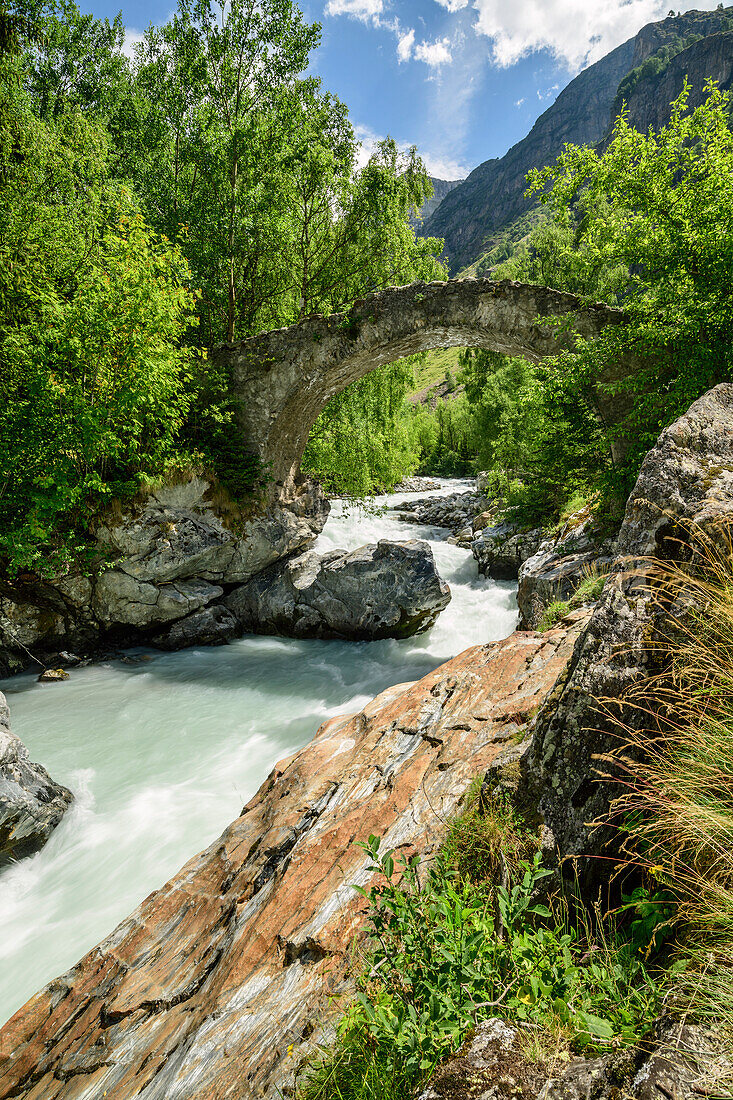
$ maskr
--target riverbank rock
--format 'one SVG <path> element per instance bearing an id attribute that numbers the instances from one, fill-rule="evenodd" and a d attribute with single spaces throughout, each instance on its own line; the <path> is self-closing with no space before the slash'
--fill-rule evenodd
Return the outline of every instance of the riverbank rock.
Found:
<path id="1" fill-rule="evenodd" d="M 18 671 L 32 663 L 30 653 L 45 665 L 49 656 L 66 649 L 88 657 L 116 648 L 148 641 L 168 624 L 186 621 L 179 630 L 168 629 L 168 647 L 179 648 L 185 644 L 208 644 L 206 637 L 225 640 L 225 614 L 217 610 L 226 589 L 245 582 L 280 559 L 311 546 L 325 524 L 330 506 L 318 489 L 306 481 L 288 498 L 251 517 L 229 522 L 227 508 L 232 509 L 208 479 L 192 476 L 180 483 L 161 486 L 115 521 L 100 525 L 97 535 L 100 551 L 110 565 L 91 576 L 63 577 L 51 581 L 28 577 L 12 582 L 0 582 L 0 675 Z"/>
<path id="2" fill-rule="evenodd" d="M 31 854 L 41 848 L 46 842 L 73 800 L 72 792 L 53 781 L 43 767 L 32 762 L 24 743 L 11 731 L 9 709 L 4 695 L 0 692 L 0 869 L 9 862 Z"/>
<path id="3" fill-rule="evenodd" d="M 536 553 L 543 540 L 543 532 L 541 528 L 527 529 L 511 522 L 503 522 L 496 524 L 482 526 L 470 546 L 480 574 L 498 580 L 506 580 L 517 579 L 522 564 Z"/>
<path id="4" fill-rule="evenodd" d="M 450 1058 L 438 1068 L 418 1100 L 584 1100 L 697 1100 L 702 1095 L 717 1095 L 712 1088 L 726 1066 L 719 1039 L 711 1030 L 670 1020 L 660 1020 L 653 1032 L 641 1045 L 594 1058 L 573 1057 L 567 1064 L 545 1064 L 527 1058 L 526 1034 L 497 1017 L 481 1022 L 456 1055 Z"/>
<path id="5" fill-rule="evenodd" d="M 408 637 L 427 630 L 450 601 L 450 589 L 439 577 L 430 545 L 422 541 L 397 542 L 382 540 L 375 545 L 364 546 L 351 552 L 337 550 L 323 556 L 310 551 L 262 573 L 227 597 L 226 605 L 243 631 L 301 637 L 368 639 Z"/>
<path id="6" fill-rule="evenodd" d="M 541 703 L 568 663 L 580 625 L 539 635 L 520 631 L 504 641 L 472 648 L 415 683 L 390 687 L 355 715 L 331 718 L 304 749 L 277 764 L 264 784 L 218 841 L 194 858 L 78 964 L 31 999 L 0 1031 L 0 1094 L 28 1100 L 89 1100 L 106 1095 L 115 1100 L 220 1100 L 275 1096 L 290 1088 L 305 1058 L 332 1030 L 334 1017 L 351 993 L 350 948 L 364 926 L 365 903 L 351 884 L 370 885 L 369 858 L 354 842 L 375 834 L 402 853 L 433 851 L 475 775 L 485 772 L 509 741 L 521 740 Z"/>
<path id="7" fill-rule="evenodd" d="M 469 548 L 474 518 L 486 512 L 489 502 L 484 494 L 473 490 L 446 495 L 423 498 L 400 503 L 394 506 L 394 511 L 398 513 L 397 518 L 404 522 L 449 529 L 452 533 L 453 540 Z"/>
<path id="8" fill-rule="evenodd" d="M 544 611 L 554 601 L 565 600 L 572 595 L 584 579 L 601 574 L 610 568 L 615 549 L 615 538 L 585 509 L 569 517 L 560 530 L 551 537 L 543 540 L 534 554 L 523 561 L 518 570 L 518 590 L 517 599 L 523 628 L 533 629 L 537 627 Z"/>
<path id="9" fill-rule="evenodd" d="M 392 491 L 395 493 L 408 493 L 427 492 L 441 489 L 441 486 L 439 482 L 426 477 L 411 476 L 403 479 Z"/>
<path id="10" fill-rule="evenodd" d="M 177 621 L 166 631 L 154 637 L 152 641 L 156 647 L 167 650 L 179 650 L 193 646 L 214 646 L 227 644 L 240 634 L 238 623 L 230 610 L 222 605 L 217 605 L 212 607 L 208 607 L 184 619 Z"/>
<path id="11" fill-rule="evenodd" d="M 617 555 L 594 613 L 578 642 L 566 681 L 557 689 L 539 717 L 533 743 L 524 760 L 520 797 L 537 808 L 560 856 L 581 853 L 593 856 L 618 841 L 616 831 L 609 825 L 598 827 L 592 824 L 607 814 L 610 803 L 622 788 L 613 780 L 613 768 L 607 757 L 620 747 L 614 717 L 624 693 L 660 668 L 665 659 L 662 609 L 655 595 L 657 581 L 653 559 L 685 560 L 691 527 L 717 538 L 733 521 L 733 384 L 721 384 L 694 403 L 688 412 L 666 429 L 644 460 L 617 539 Z M 629 727 L 647 721 L 643 712 L 627 707 L 623 717 Z M 590 859 L 583 864 L 588 883 L 599 870 L 601 861 Z M 605 700 L 602 711 L 597 700 Z"/>

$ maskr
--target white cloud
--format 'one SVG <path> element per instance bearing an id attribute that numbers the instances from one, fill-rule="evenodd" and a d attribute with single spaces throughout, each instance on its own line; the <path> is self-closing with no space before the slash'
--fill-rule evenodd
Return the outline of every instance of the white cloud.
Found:
<path id="1" fill-rule="evenodd" d="M 135 50 L 135 46 L 144 39 L 144 33 L 133 28 L 126 28 L 124 40 L 122 47 L 122 51 L 130 60 L 134 60 Z"/>
<path id="2" fill-rule="evenodd" d="M 323 13 L 328 16 L 348 15 L 366 22 L 371 20 L 378 22 L 383 10 L 383 0 L 328 0 Z"/>
<path id="3" fill-rule="evenodd" d="M 423 152 L 423 160 L 429 173 L 432 177 L 451 181 L 463 179 L 469 174 L 470 170 L 465 164 L 450 158 Z"/>
<path id="4" fill-rule="evenodd" d="M 515 101 L 515 108 L 519 108 L 523 105 L 525 101 L 525 97 L 523 97 Z"/>
<path id="5" fill-rule="evenodd" d="M 438 3 L 452 13 L 465 9 L 471 0 L 437 0 Z"/>
<path id="6" fill-rule="evenodd" d="M 411 58 L 415 39 L 415 33 L 414 29 L 410 29 L 403 33 L 398 33 L 398 38 L 397 55 L 400 62 L 406 62 Z"/>
<path id="7" fill-rule="evenodd" d="M 491 38 L 493 61 L 501 67 L 510 66 L 524 56 L 540 49 L 548 49 L 573 71 L 597 60 L 635 34 L 644 24 L 663 18 L 669 12 L 669 0 L 524 0 L 510 4 L 503 0 L 474 0 L 477 31 Z M 710 9 L 716 7 L 716 0 L 697 0 L 701 8 Z M 448 8 L 458 0 L 438 0 Z"/>
<path id="8" fill-rule="evenodd" d="M 422 61 L 431 67 L 438 67 L 452 61 L 452 56 L 450 46 L 450 40 L 448 37 L 429 43 L 424 41 L 416 46 L 414 52 L 415 59 Z"/>
<path id="9" fill-rule="evenodd" d="M 448 156 L 418 148 L 418 153 L 422 158 L 429 174 L 435 178 L 450 180 L 455 180 L 465 178 L 470 170 L 460 161 Z M 357 159 L 359 167 L 363 167 L 367 162 L 377 142 L 381 140 L 380 136 L 366 126 L 355 124 L 354 128 L 357 139 L 360 143 L 360 148 Z M 404 152 L 408 151 L 412 143 L 408 142 L 398 142 L 398 147 Z"/>

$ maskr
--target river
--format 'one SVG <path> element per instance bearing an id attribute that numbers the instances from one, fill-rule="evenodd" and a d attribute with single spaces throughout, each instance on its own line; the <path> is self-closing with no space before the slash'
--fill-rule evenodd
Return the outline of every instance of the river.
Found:
<path id="1" fill-rule="evenodd" d="M 247 636 L 225 647 L 191 649 L 175 653 L 139 649 L 120 659 L 74 670 L 67 682 L 41 686 L 31 674 L 0 681 L 10 706 L 13 726 L 34 759 L 74 792 L 77 799 L 43 850 L 0 873 L 0 1022 L 6 1019 L 46 982 L 65 971 L 190 857 L 215 839 L 255 792 L 276 761 L 305 744 L 325 718 L 355 710 L 389 685 L 418 678 L 468 646 L 507 636 L 516 626 L 515 585 L 480 579 L 470 552 L 446 543 L 448 531 L 402 523 L 390 512 L 365 511 L 336 502 L 315 549 L 353 548 L 383 538 L 425 538 L 431 541 L 440 572 L 452 589 L 452 601 L 429 632 L 413 639 L 361 643 L 298 640 Z M 468 483 L 443 483 L 441 495 L 470 487 Z M 407 496 L 378 497 L 376 505 L 394 504 Z"/>

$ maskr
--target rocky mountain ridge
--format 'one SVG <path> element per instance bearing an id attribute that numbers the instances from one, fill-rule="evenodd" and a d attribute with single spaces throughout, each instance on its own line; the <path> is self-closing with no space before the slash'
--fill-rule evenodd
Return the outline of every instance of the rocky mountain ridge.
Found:
<path id="1" fill-rule="evenodd" d="M 445 238 L 445 254 L 453 273 L 471 264 L 484 252 L 486 241 L 531 209 L 536 201 L 524 198 L 527 171 L 553 162 L 565 143 L 596 145 L 605 139 L 613 122 L 618 86 L 627 75 L 673 41 L 700 34 L 703 38 L 669 65 L 665 81 L 642 79 L 638 94 L 629 103 L 631 123 L 643 130 L 664 120 L 670 104 L 681 88 L 684 74 L 688 71 L 698 103 L 707 78 L 719 80 L 724 87 L 730 80 L 731 40 L 719 36 L 733 25 L 733 7 L 710 12 L 691 11 L 644 26 L 636 35 L 575 77 L 533 126 L 529 134 L 502 156 L 480 164 L 462 183 L 452 189 L 421 227 L 423 235 Z"/>

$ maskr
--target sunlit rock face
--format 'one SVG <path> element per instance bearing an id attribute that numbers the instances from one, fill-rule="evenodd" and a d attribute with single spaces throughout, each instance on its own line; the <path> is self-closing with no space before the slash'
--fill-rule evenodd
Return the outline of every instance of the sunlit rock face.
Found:
<path id="1" fill-rule="evenodd" d="M 53 780 L 42 766 L 31 761 L 25 745 L 11 730 L 9 709 L 4 695 L 0 692 L 0 869 L 9 862 L 31 854 L 43 846 L 73 800 L 71 792 Z"/>
<path id="2" fill-rule="evenodd" d="M 352 886 L 370 884 L 369 860 L 355 842 L 377 833 L 397 852 L 431 854 L 473 779 L 510 752 L 529 733 L 534 714 L 566 666 L 583 617 L 544 635 L 522 632 L 500 642 L 471 648 L 418 681 L 387 689 L 356 715 L 338 716 L 325 723 L 307 747 L 281 762 L 221 838 L 195 858 L 67 973 L 34 996 L 0 1031 L 0 1095 L 35 1100 L 89 1100 L 93 1097 L 199 1100 L 277 1096 L 290 1086 L 303 1060 L 328 1033 L 342 999 L 351 993 L 350 948 L 365 926 L 365 904 Z"/>
<path id="3" fill-rule="evenodd" d="M 326 555 L 308 552 L 263 572 L 227 597 L 226 607 L 233 612 L 243 631 L 300 637 L 370 639 L 409 637 L 429 629 L 450 600 L 449 588 L 439 576 L 430 545 L 421 540 L 397 541 L 381 540 L 375 545 L 366 545 L 350 552 L 336 550 Z"/>
<path id="4" fill-rule="evenodd" d="M 236 345 L 223 345 L 214 353 L 229 373 L 238 404 L 239 421 L 245 440 L 271 471 L 273 491 L 286 490 L 294 481 L 311 427 L 330 398 L 375 368 L 420 351 L 455 346 L 477 346 L 537 361 L 568 348 L 573 342 L 568 332 L 542 320 L 557 317 L 572 319 L 572 330 L 594 339 L 607 325 L 624 324 L 625 314 L 602 304 L 588 306 L 574 295 L 544 287 L 482 279 L 461 279 L 444 282 L 420 283 L 375 292 L 356 302 L 348 314 L 311 317 L 296 325 L 257 336 Z M 599 391 L 597 395 L 604 419 L 615 420 L 626 395 L 612 398 Z M 632 364 L 619 364 L 622 372 Z"/>
<path id="5" fill-rule="evenodd" d="M 628 500 L 609 575 L 599 601 L 574 654 L 569 677 L 539 716 L 532 748 L 525 759 L 524 794 L 537 805 L 561 856 L 572 853 L 597 854 L 617 839 L 617 832 L 609 823 L 599 828 L 596 822 L 607 820 L 609 805 L 622 788 L 612 780 L 614 770 L 607 757 L 621 746 L 619 728 L 615 721 L 625 693 L 662 668 L 668 658 L 665 640 L 669 633 L 667 609 L 659 597 L 660 576 L 654 559 L 686 561 L 692 531 L 726 547 L 733 521 L 733 384 L 720 384 L 694 403 L 685 414 L 666 429 L 643 462 L 635 488 Z M 628 727 L 647 725 L 646 711 L 628 705 L 622 713 Z M 589 860 L 587 874 L 601 873 L 601 860 Z"/>

